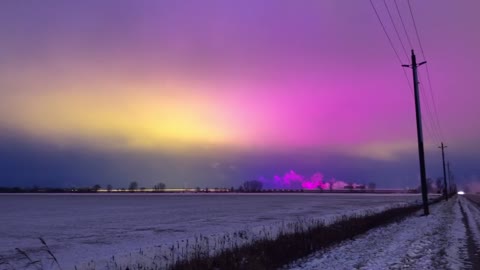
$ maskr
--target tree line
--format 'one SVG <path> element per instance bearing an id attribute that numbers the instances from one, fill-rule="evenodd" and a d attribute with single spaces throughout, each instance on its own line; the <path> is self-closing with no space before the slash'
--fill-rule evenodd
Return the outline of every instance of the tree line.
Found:
<path id="1" fill-rule="evenodd" d="M 108 192 L 137 192 L 139 191 L 144 192 L 148 189 L 145 187 L 139 187 L 138 182 L 134 181 L 129 183 L 128 188 L 115 188 L 110 184 L 106 185 L 104 189 L 100 184 L 96 184 L 90 187 L 79 187 L 63 188 L 41 187 L 36 186 L 30 187 L 0 187 L 0 193 L 73 193 L 85 193 Z M 151 187 L 151 192 L 163 192 L 166 188 L 166 183 L 160 182 Z"/>

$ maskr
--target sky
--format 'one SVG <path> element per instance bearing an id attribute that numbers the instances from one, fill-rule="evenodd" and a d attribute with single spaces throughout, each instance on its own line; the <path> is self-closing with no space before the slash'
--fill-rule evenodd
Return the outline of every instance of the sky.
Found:
<path id="1" fill-rule="evenodd" d="M 419 167 L 411 70 L 402 68 L 394 53 L 369 1 L 307 0 L 303 1 L 271 0 L 224 1 L 220 0 L 106 1 L 26 1 L 4 0 L 0 5 L 0 186 L 58 186 L 62 187 L 100 185 L 126 186 L 132 180 L 147 188 L 161 181 L 169 187 L 231 187 L 252 179 L 271 179 L 293 172 L 308 177 L 320 172 L 324 177 L 355 183 L 376 182 L 378 187 L 401 188 L 419 185 Z M 446 154 L 458 184 L 480 181 L 480 170 L 478 166 L 480 127 L 477 123 L 480 78 L 475 65 L 480 62 L 480 36 L 475 34 L 480 21 L 478 1 L 412 0 L 411 4 L 426 58 L 433 92 L 429 87 L 425 65 L 419 68 L 428 177 L 442 177 L 440 141 L 447 143 Z M 383 1 L 373 0 L 403 63 L 408 65 L 410 50 L 393 1 L 386 1 L 407 50 L 405 54 L 396 35 Z M 425 60 L 418 43 L 406 0 L 397 0 L 399 10 L 419 61 Z M 434 103 L 441 128 L 435 124 Z"/>

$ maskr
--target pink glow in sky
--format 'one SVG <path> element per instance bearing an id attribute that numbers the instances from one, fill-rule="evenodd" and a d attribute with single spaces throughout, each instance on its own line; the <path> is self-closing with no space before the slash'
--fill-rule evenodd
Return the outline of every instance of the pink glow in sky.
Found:
<path id="1" fill-rule="evenodd" d="M 317 172 L 309 177 L 304 176 L 295 172 L 294 170 L 290 170 L 283 175 L 275 175 L 272 179 L 268 179 L 264 177 L 260 177 L 259 180 L 263 183 L 266 188 L 285 189 L 303 189 L 310 190 L 325 189 L 323 190 L 332 189 L 343 189 L 348 183 L 344 181 L 338 180 L 334 178 L 326 179 L 322 173 Z"/>

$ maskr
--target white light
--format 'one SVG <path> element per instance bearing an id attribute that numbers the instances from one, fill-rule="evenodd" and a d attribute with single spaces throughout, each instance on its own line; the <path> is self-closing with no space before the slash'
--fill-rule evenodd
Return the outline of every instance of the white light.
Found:
<path id="1" fill-rule="evenodd" d="M 457 194 L 459 195 L 463 195 L 466 193 L 463 191 L 458 191 Z"/>

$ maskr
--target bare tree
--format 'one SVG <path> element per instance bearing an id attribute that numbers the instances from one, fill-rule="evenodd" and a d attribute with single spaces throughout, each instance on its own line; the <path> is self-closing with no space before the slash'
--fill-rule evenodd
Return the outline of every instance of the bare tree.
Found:
<path id="1" fill-rule="evenodd" d="M 434 183 L 433 179 L 429 178 L 427 178 L 427 189 L 429 193 L 433 192 L 434 190 Z"/>
<path id="2" fill-rule="evenodd" d="M 113 188 L 112 185 L 108 184 L 110 185 L 107 185 L 107 192 L 111 192 Z"/>
<path id="3" fill-rule="evenodd" d="M 368 190 L 371 190 L 372 191 L 376 189 L 376 183 L 374 182 L 369 182 L 367 185 Z"/>
<path id="4" fill-rule="evenodd" d="M 157 184 L 153 187 L 154 191 L 164 191 L 166 187 L 167 186 L 163 183 L 161 182 Z"/>
<path id="5" fill-rule="evenodd" d="M 130 192 L 133 192 L 138 189 L 138 183 L 136 181 L 133 181 L 129 184 L 129 188 L 128 188 Z"/>
<path id="6" fill-rule="evenodd" d="M 250 192 L 254 192 L 261 191 L 263 187 L 263 183 L 257 180 L 250 180 L 252 181 L 247 181 L 243 183 L 243 187 L 245 191 Z"/>
<path id="7" fill-rule="evenodd" d="M 94 185 L 93 188 L 94 192 L 98 192 L 99 190 L 100 188 L 101 190 L 101 186 L 98 184 Z"/>
<path id="8" fill-rule="evenodd" d="M 438 194 L 442 193 L 443 189 L 443 179 L 442 177 L 438 177 L 436 181 L 437 193 L 440 193 Z"/>

